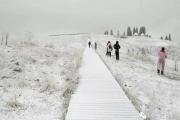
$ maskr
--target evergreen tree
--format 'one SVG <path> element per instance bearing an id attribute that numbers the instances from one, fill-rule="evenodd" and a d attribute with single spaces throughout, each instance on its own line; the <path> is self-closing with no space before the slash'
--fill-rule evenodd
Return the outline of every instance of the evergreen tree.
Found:
<path id="1" fill-rule="evenodd" d="M 143 30 L 144 35 L 146 35 L 146 27 L 144 25 Z"/>
<path id="2" fill-rule="evenodd" d="M 130 27 L 128 27 L 127 30 L 127 36 L 132 36 L 132 32 Z"/>
<path id="3" fill-rule="evenodd" d="M 168 37 L 166 35 L 165 40 L 168 40 Z"/>
<path id="4" fill-rule="evenodd" d="M 142 26 L 141 28 L 140 26 L 139 35 L 145 34 L 143 35 L 146 35 L 146 27 Z"/>
<path id="5" fill-rule="evenodd" d="M 113 35 L 113 30 L 111 28 L 110 35 L 114 36 Z"/>
<path id="6" fill-rule="evenodd" d="M 172 40 L 171 35 L 170 33 L 168 39 L 170 42 Z"/>
<path id="7" fill-rule="evenodd" d="M 104 35 L 108 35 L 108 31 L 107 29 L 104 33 Z"/>
<path id="8" fill-rule="evenodd" d="M 134 26 L 133 31 L 133 36 L 136 32 L 136 28 Z"/>
<path id="9" fill-rule="evenodd" d="M 107 35 L 107 31 L 106 32 L 105 30 L 104 35 Z"/>
<path id="10" fill-rule="evenodd" d="M 163 40 L 163 39 L 162 35 L 160 39 Z"/>
<path id="11" fill-rule="evenodd" d="M 143 34 L 142 33 L 142 27 L 140 27 L 139 31 L 139 35 Z"/>
<path id="12" fill-rule="evenodd" d="M 136 28 L 136 32 L 138 35 L 139 31 L 138 28 Z"/>
<path id="13" fill-rule="evenodd" d="M 109 32 L 108 29 L 106 35 L 109 35 Z"/>
<path id="14" fill-rule="evenodd" d="M 126 35 L 125 31 L 123 34 L 124 38 Z"/>

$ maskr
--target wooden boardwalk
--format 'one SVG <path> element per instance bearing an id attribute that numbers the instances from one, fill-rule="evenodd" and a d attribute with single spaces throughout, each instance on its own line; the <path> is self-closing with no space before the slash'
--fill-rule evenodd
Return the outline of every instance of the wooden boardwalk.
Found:
<path id="1" fill-rule="evenodd" d="M 118 84 L 104 64 L 95 52 L 91 49 L 87 48 L 84 53 L 83 62 L 80 72 L 81 77 L 79 86 L 76 91 L 74 95 L 72 95 L 72 99 L 71 99 L 68 111 L 66 118 L 66 120 L 143 120 L 140 117 L 138 112 L 130 101 L 125 94 L 122 89 Z"/>

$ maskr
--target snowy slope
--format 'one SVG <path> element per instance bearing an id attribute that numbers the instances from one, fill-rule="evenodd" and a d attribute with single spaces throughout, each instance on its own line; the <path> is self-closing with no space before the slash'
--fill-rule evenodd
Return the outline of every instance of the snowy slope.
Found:
<path id="1" fill-rule="evenodd" d="M 133 105 L 129 100 L 110 72 L 105 65 L 98 55 L 97 55 L 93 49 L 89 48 L 87 48 L 84 53 L 83 58 L 82 66 L 80 69 L 80 82 L 77 89 L 73 95 L 72 96 L 72 97 L 66 118 L 66 120 L 143 120 L 140 116 L 138 112 Z"/>
<path id="2" fill-rule="evenodd" d="M 0 46 L 0 110 L 0 119 L 3 120 L 62 120 L 65 116 L 67 109 L 70 97 L 77 85 L 79 76 L 78 69 L 81 63 L 81 57 L 85 47 L 85 43 L 86 37 L 81 36 L 65 36 L 49 37 L 47 36 L 36 39 L 29 41 L 26 39 L 10 39 L 7 46 Z"/>
<path id="3" fill-rule="evenodd" d="M 161 44 L 166 45 L 171 49 L 172 45 L 166 42 L 162 42 L 161 40 L 138 38 L 134 37 L 126 39 L 119 39 L 111 37 L 104 36 L 98 35 L 93 35 L 92 40 L 97 41 L 99 50 L 97 52 L 113 74 L 116 79 L 122 87 L 128 96 L 132 101 L 138 110 L 144 112 L 149 119 L 154 120 L 179 120 L 180 118 L 179 114 L 180 110 L 177 106 L 180 106 L 180 73 L 175 71 L 174 70 L 174 62 L 170 57 L 167 61 L 166 71 L 164 76 L 157 75 L 156 70 L 157 54 L 157 50 L 159 50 Z M 112 58 L 108 58 L 105 54 L 106 50 L 105 44 L 106 46 L 107 41 L 111 41 L 114 44 L 117 39 L 119 41 L 122 48 L 120 51 L 120 61 L 115 61 L 114 54 Z M 142 54 L 142 48 L 144 48 L 146 54 Z"/>

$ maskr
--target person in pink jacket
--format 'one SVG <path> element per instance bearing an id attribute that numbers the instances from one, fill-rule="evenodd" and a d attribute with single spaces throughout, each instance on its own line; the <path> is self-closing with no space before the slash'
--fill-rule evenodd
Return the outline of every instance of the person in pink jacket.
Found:
<path id="1" fill-rule="evenodd" d="M 162 76 L 164 74 L 165 62 L 165 61 L 167 57 L 167 52 L 166 52 L 164 47 L 163 46 L 158 54 L 159 59 L 158 57 L 157 73 L 160 74 L 160 72 Z"/>

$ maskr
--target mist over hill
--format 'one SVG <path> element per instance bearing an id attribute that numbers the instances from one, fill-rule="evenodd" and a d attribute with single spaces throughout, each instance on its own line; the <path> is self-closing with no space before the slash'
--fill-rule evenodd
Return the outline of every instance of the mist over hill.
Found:
<path id="1" fill-rule="evenodd" d="M 100 33 L 106 28 L 117 30 L 118 28 L 122 34 L 127 27 L 128 26 L 140 26 L 142 25 L 147 26 L 148 30 L 154 35 L 158 36 L 171 33 L 175 41 L 180 41 L 180 36 L 178 33 L 180 30 L 180 17 L 178 16 L 180 12 L 180 0 L 111 0 L 113 1 L 105 0 L 56 0 L 52 1 L 48 0 L 33 0 L 29 1 L 19 0 L 0 0 L 0 17 L 1 15 L 0 24 L 0 35 L 4 32 L 17 33 L 27 32 L 29 31 L 35 34 L 42 33 L 72 33 L 81 32 Z"/>

